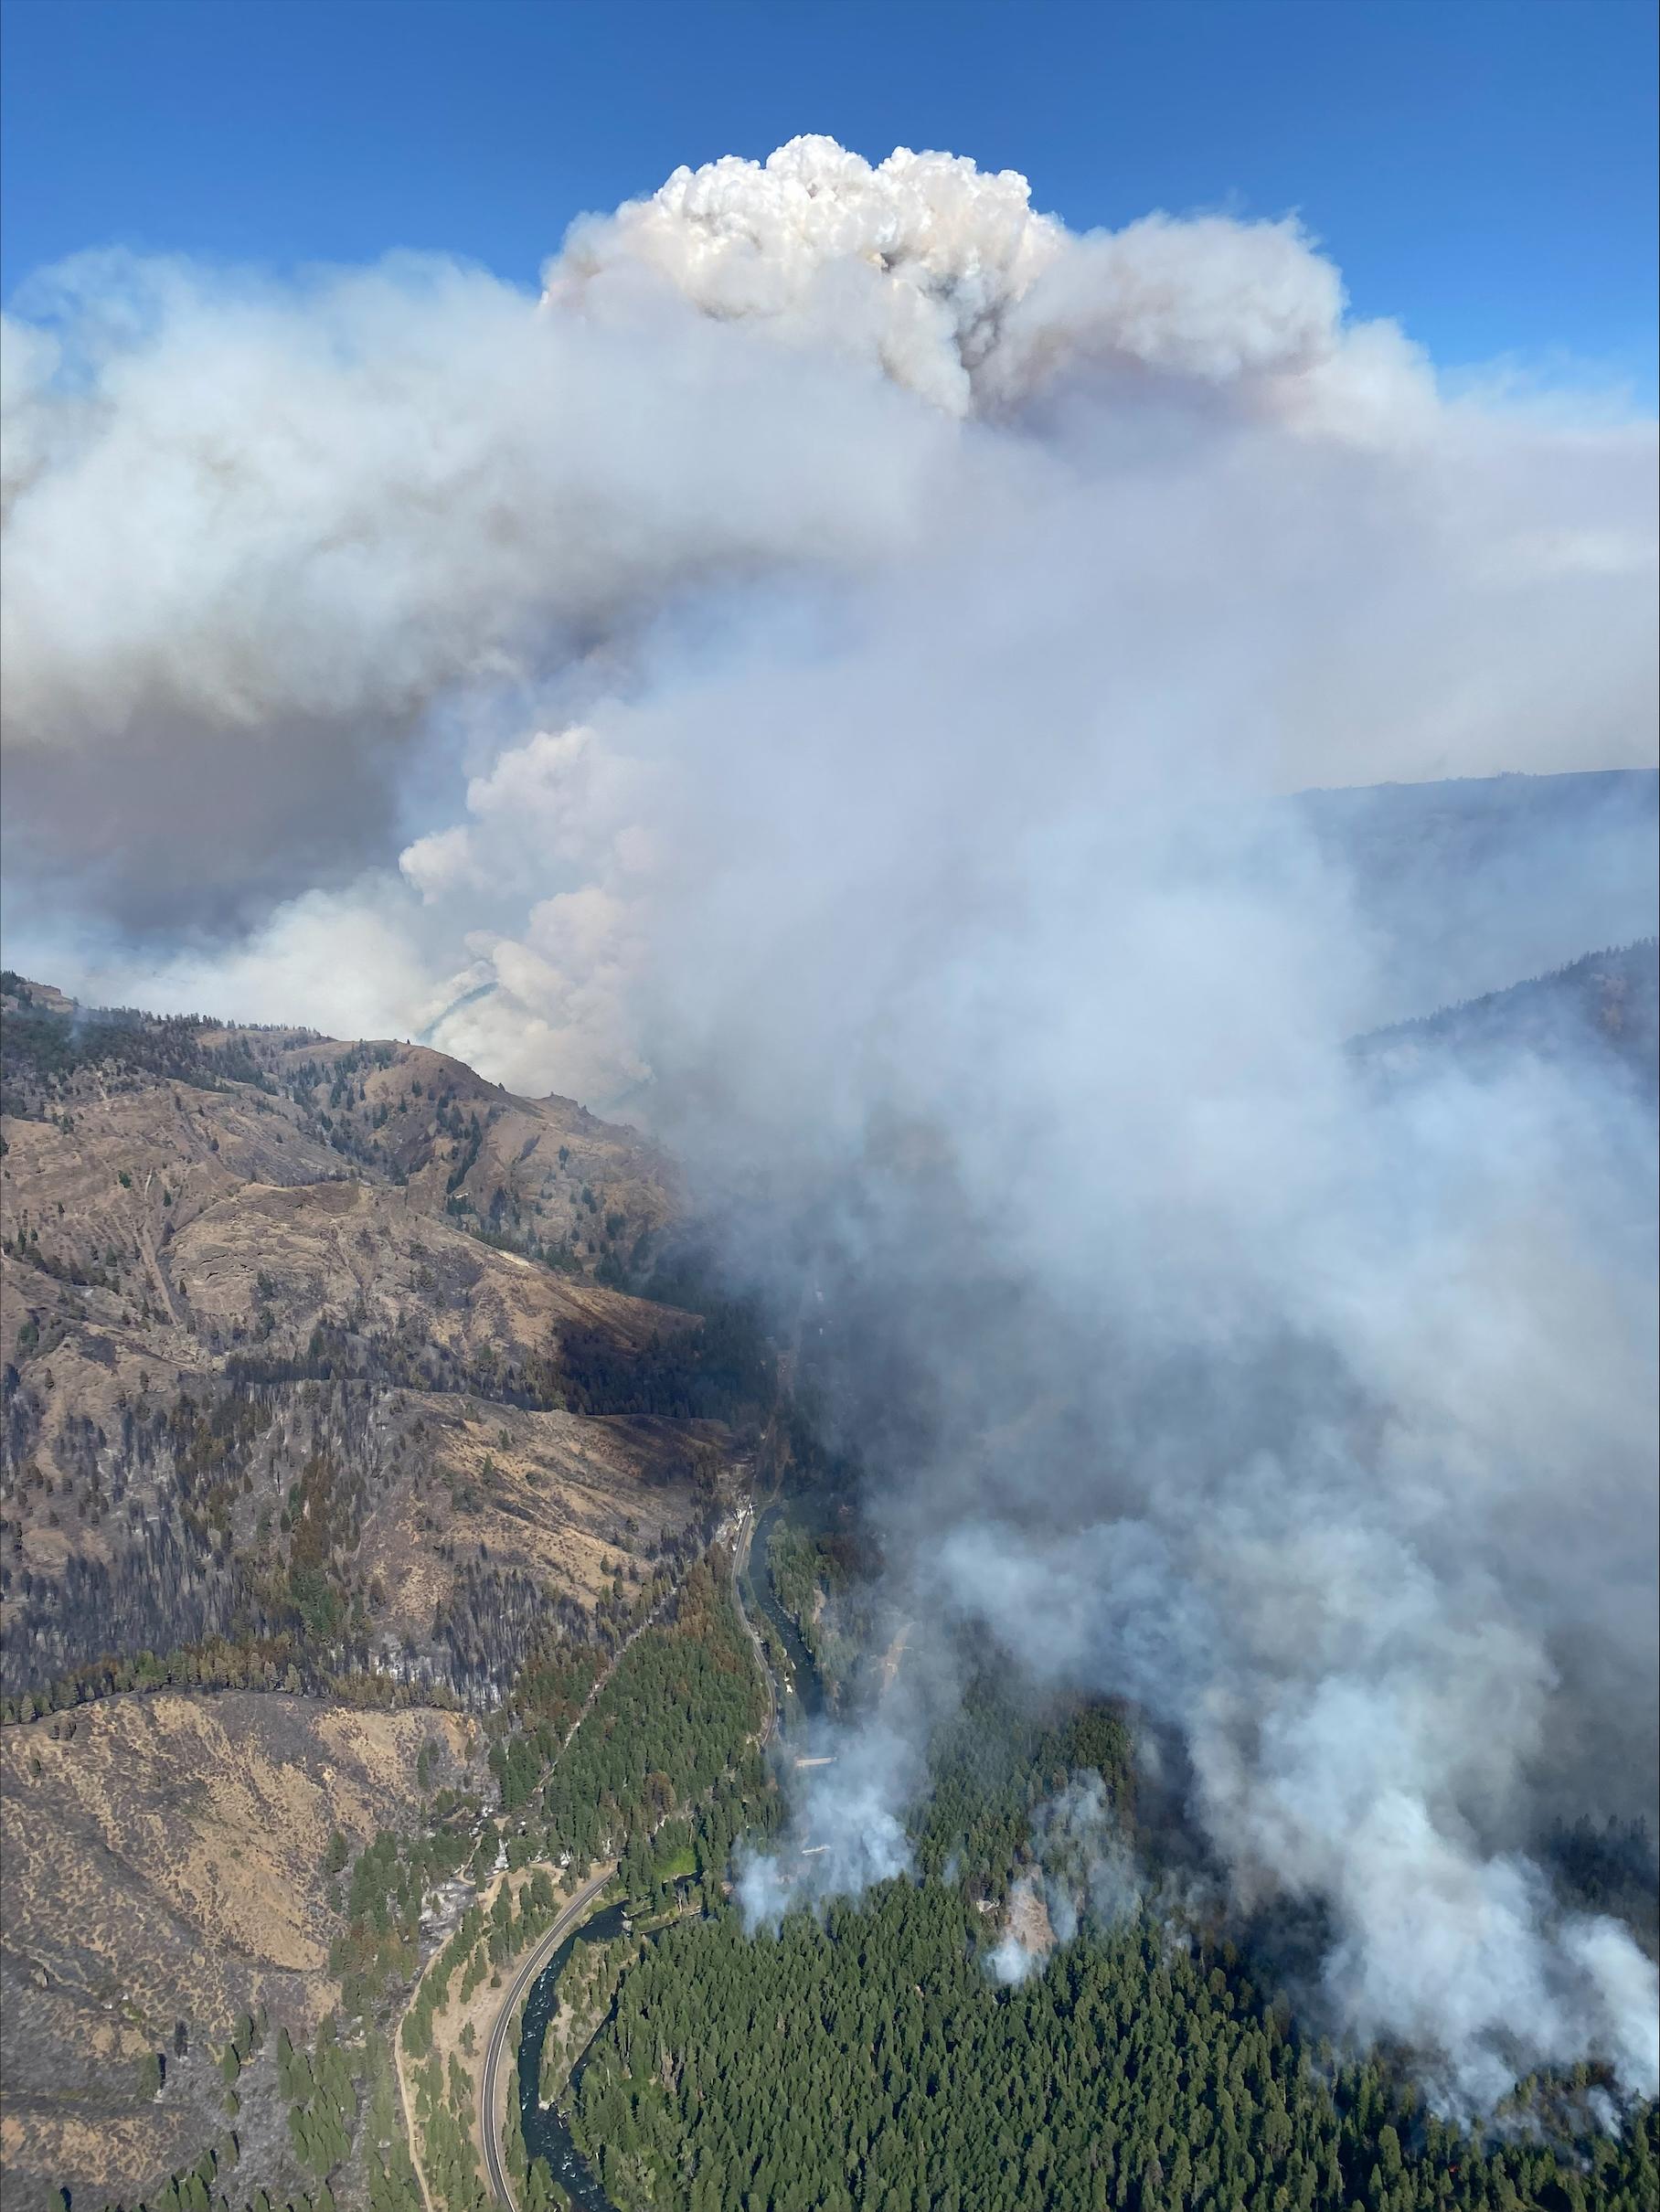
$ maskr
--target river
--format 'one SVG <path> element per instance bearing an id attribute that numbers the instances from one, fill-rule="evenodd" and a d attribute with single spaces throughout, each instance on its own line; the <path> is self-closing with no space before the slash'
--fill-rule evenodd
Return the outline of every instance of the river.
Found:
<path id="1" fill-rule="evenodd" d="M 822 1713 L 824 1702 L 822 1686 L 814 1664 L 796 1627 L 778 1601 L 772 1577 L 770 1547 L 772 1532 L 782 1508 L 775 1503 L 761 1515 L 756 1526 L 750 1554 L 750 1592 L 777 1635 L 787 1657 L 788 1679 L 777 1684 L 781 1707 L 781 1724 L 785 1733 L 801 1721 L 815 1719 Z"/>
<path id="2" fill-rule="evenodd" d="M 557 2103 L 543 2108 L 538 2101 L 541 2058 L 546 2032 L 556 2005 L 558 1981 L 579 1943 L 605 1942 L 623 1933 L 623 1911 L 620 1904 L 601 1910 L 565 1939 L 534 1983 L 525 2007 L 517 2056 L 520 2121 L 528 2158 L 543 2157 L 578 2212 L 613 2212 L 613 2207 L 577 2147 Z"/>
<path id="3" fill-rule="evenodd" d="M 544 2159 L 577 2212 L 616 2212 L 576 2144 L 557 2102 L 543 2108 L 537 2099 L 545 2034 L 556 2006 L 558 1981 L 579 1943 L 605 1942 L 623 1932 L 622 1907 L 615 1904 L 597 1913 L 564 1940 L 537 1979 L 526 2003 L 517 2053 L 520 2117 L 527 2157 Z M 781 1508 L 775 1504 L 760 1518 L 751 1547 L 748 1593 L 765 1614 L 786 1653 L 790 1679 L 775 1683 L 783 1728 L 817 1717 L 823 1709 L 823 1694 L 814 1664 L 796 1628 L 778 1601 L 771 1574 L 770 1543 Z M 582 2060 L 579 2058 L 569 2083 L 559 2094 L 567 2098 L 580 2080 Z"/>

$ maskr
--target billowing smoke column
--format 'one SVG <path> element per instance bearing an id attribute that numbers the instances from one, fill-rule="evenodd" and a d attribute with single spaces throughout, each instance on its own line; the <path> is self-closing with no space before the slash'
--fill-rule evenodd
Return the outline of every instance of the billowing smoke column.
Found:
<path id="1" fill-rule="evenodd" d="M 894 1582 L 918 1625 L 880 1734 L 814 1774 L 804 1819 L 829 1848 L 750 1872 L 761 1911 L 891 1870 L 931 1714 L 950 1705 L 949 1631 L 970 1624 L 1038 1686 L 1129 1697 L 1186 1745 L 1192 1816 L 1239 1907 L 1317 1909 L 1330 1930 L 1319 1995 L 1346 2033 L 1410 2041 L 1466 2096 L 1490 2096 L 1519 2066 L 1601 2053 L 1634 2088 L 1655 2080 L 1655 1971 L 1621 1926 L 1563 1904 L 1538 1855 L 1553 1818 L 1653 1806 L 1655 1726 L 1653 1123 L 1587 1057 L 1379 1086 L 1342 1048 L 1350 1035 L 1640 931 L 1629 883 L 1597 884 L 1569 911 L 1543 863 L 1480 946 L 1419 932 L 1408 964 L 1342 859 L 1273 795 L 1302 786 L 1640 762 L 1654 723 L 1654 426 L 1609 409 L 1449 396 L 1395 327 L 1348 320 L 1336 272 L 1295 226 L 1162 217 L 1084 238 L 1030 210 L 1023 180 L 931 154 L 869 165 L 823 139 L 719 164 L 575 230 L 533 300 L 476 271 L 409 259 L 287 289 L 99 257 L 38 282 L 6 335 L 5 701 L 12 962 L 110 995 L 432 1038 L 506 1081 L 647 1111 L 684 1154 L 744 1268 L 846 1338 L 831 1408 L 862 1445 Z"/>

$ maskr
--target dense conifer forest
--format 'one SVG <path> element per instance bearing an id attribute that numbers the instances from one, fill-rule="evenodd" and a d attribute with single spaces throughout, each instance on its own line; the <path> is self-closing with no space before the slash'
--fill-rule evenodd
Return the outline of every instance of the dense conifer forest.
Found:
<path id="1" fill-rule="evenodd" d="M 622 1985 L 616 2015 L 591 2049 L 577 2108 L 578 2131 L 620 2212 L 672 2205 L 695 2212 L 1033 2212 L 1033 2207 L 1290 2212 L 1417 2212 L 1420 2207 L 1649 2212 L 1656 2200 L 1656 2119 L 1651 2108 L 1618 2140 L 1591 2130 L 1578 2146 L 1519 2135 L 1486 2147 L 1426 2116 L 1374 2066 L 1325 2075 L 1275 2007 L 1262 2005 L 1227 1953 L 1185 1944 L 1152 1918 L 1088 1931 L 1016 1988 L 1001 1988 L 987 1971 L 974 1909 L 959 1888 L 899 1880 L 825 1916 L 790 1915 L 777 1935 L 747 1939 L 734 1912 L 668 1930 Z"/>
<path id="2" fill-rule="evenodd" d="M 1431 2116 L 1407 2071 L 1383 2061 L 1345 2065 L 1304 2039 L 1283 1996 L 1266 1996 L 1234 1945 L 1126 1897 L 1112 1911 L 1084 1911 L 1080 1930 L 1008 1986 L 991 1971 L 990 1952 L 1010 1888 L 1032 1867 L 1034 1819 L 1048 1798 L 1099 1776 L 1103 1849 L 1133 1827 L 1131 1739 L 1122 1717 L 1096 1708 L 1045 1727 L 980 1685 L 935 1750 L 931 1792 L 913 1820 L 917 1874 L 750 1937 L 731 1904 L 667 1929 L 622 1983 L 613 2015 L 591 2047 L 573 2109 L 574 2131 L 619 2212 L 673 2207 L 690 2212 L 1400 2212 L 1488 2206 L 1499 2212 L 1652 2212 L 1660 2181 L 1655 2106 L 1608 2133 L 1606 2084 L 1582 2068 L 1564 2080 L 1526 2082 L 1480 2136 Z"/>

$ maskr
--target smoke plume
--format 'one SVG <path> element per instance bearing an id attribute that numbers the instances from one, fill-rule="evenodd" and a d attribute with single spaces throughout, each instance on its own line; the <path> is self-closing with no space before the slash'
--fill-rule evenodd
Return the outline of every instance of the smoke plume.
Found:
<path id="1" fill-rule="evenodd" d="M 786 1909 L 838 1896 L 856 1895 L 873 1883 L 909 1872 L 912 1861 L 901 1814 L 922 1779 L 914 1735 L 878 1723 L 853 1733 L 814 1738 L 815 1744 L 834 1743 L 834 1766 L 803 1769 L 793 1789 L 792 1836 L 778 1853 L 745 1852 L 735 1886 L 747 1926 L 776 1925 Z"/>
<path id="2" fill-rule="evenodd" d="M 1087 237 L 1030 209 L 1023 179 L 931 153 L 878 165 L 816 139 L 673 177 L 653 198 L 578 223 L 533 297 L 475 270 L 407 257 L 291 284 L 100 255 L 37 280 L 5 334 L 8 956 L 96 994 L 428 1038 L 509 1083 L 650 1113 L 784 1315 L 832 1313 L 822 1354 L 926 1675 L 966 1623 L 1037 1685 L 1131 1698 L 1186 1743 L 1194 1819 L 1240 1910 L 1306 1903 L 1330 1928 L 1318 1998 L 1346 2034 L 1411 2042 L 1469 2096 L 1490 2097 L 1518 2067 L 1595 2053 L 1655 2088 L 1655 1971 L 1622 1927 L 1559 1896 L 1540 1841 L 1559 1815 L 1653 1807 L 1656 1676 L 1653 1122 L 1591 1056 L 1378 1085 L 1345 1039 L 1647 928 L 1641 876 L 1584 868 L 1546 822 L 1502 900 L 1452 930 L 1380 908 L 1367 867 L 1282 796 L 1299 788 L 1645 763 L 1655 718 L 1653 425 L 1610 407 L 1448 391 L 1399 328 L 1350 317 L 1337 271 L 1297 224 L 1157 215 Z M 831 1846 L 745 1877 L 758 1915 L 895 1869 L 931 1702 L 920 1696 L 814 1776 L 795 1841 Z"/>

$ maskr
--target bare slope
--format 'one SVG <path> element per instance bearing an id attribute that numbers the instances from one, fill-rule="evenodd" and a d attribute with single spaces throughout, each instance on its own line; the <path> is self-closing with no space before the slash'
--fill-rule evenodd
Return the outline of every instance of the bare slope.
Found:
<path id="1" fill-rule="evenodd" d="M 88 2205 L 153 2192 L 229 2124 L 218 2059 L 238 2022 L 264 2007 L 271 2032 L 237 2079 L 243 2171 L 287 2196 L 315 2185 L 294 2160 L 274 2058 L 278 2025 L 303 2048 L 338 1996 L 328 1956 L 345 1924 L 332 1890 L 330 1840 L 420 1825 L 441 1782 L 494 1795 L 479 1723 L 549 1626 L 612 1648 L 676 1562 L 700 1547 L 738 1452 L 730 1332 L 622 1290 L 676 1215 L 675 1189 L 652 1148 L 564 1100 L 516 1100 L 424 1048 L 93 1012 L 8 974 L 0 985 L 4 1055 L 0 1168 L 0 1983 L 6 2200 L 46 2212 L 59 2183 Z M 169 2055 L 160 2100 L 140 2086 L 141 2060 Z"/>
<path id="2" fill-rule="evenodd" d="M 225 2124 L 224 2083 L 216 2062 L 236 2019 L 262 2006 L 303 2045 L 338 1997 L 327 1966 L 335 1921 L 325 1902 L 324 1861 L 335 1830 L 356 1849 L 382 1827 L 407 1824 L 421 1802 L 416 1770 L 424 1746 L 431 1781 L 458 1782 L 479 1749 L 476 1723 L 434 1711 L 356 1712 L 299 1696 L 159 1695 L 107 1698 L 62 1721 L 0 1732 L 0 1871 L 3 2127 L 7 2200 L 45 2205 L 59 2183 L 93 2204 L 149 2186 L 194 2158 Z M 282 2112 L 266 2057 L 241 2083 L 246 2159 L 259 2147 L 263 2169 L 282 2172 Z M 159 2100 L 140 2092 L 139 2063 L 148 2051 L 167 2054 L 167 2080 Z"/>
<path id="3" fill-rule="evenodd" d="M 674 1378 L 696 1367 L 698 1321 L 612 1288 L 674 1217 L 674 1193 L 657 1154 L 565 1101 L 516 1101 L 444 1057 L 416 1048 L 81 1013 L 56 994 L 7 979 L 0 1230 L 5 1421 L 0 1442 L 0 1594 L 5 1690 L 15 1702 L 100 1663 L 226 1638 L 278 1669 L 440 1681 L 464 1695 L 506 1678 L 533 1609 L 552 1605 L 579 1631 L 603 1632 L 623 1584 L 684 1542 L 708 1503 L 722 1431 L 694 1420 Z"/>

